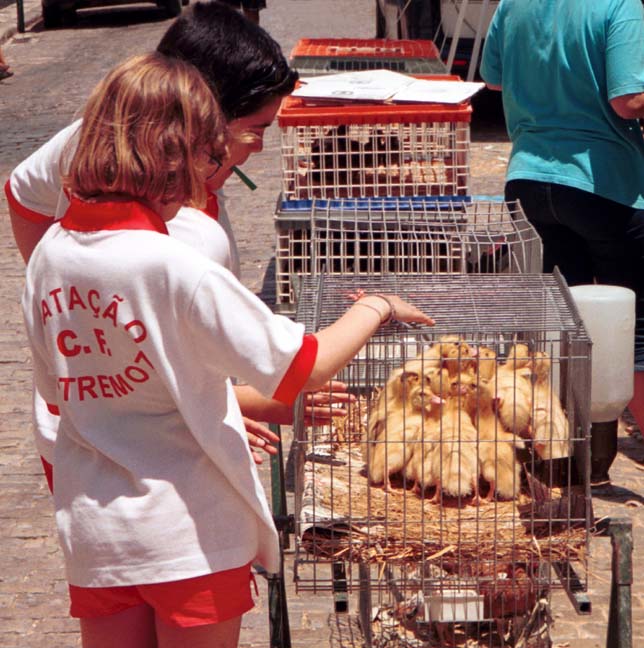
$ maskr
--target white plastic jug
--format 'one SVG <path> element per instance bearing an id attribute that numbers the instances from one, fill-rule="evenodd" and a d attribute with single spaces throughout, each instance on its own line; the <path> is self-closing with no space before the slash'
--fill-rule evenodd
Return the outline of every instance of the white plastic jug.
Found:
<path id="1" fill-rule="evenodd" d="M 617 420 L 633 396 L 634 351 L 635 293 L 631 290 L 623 287 L 604 285 L 582 285 L 569 288 L 593 344 L 592 359 L 591 422 L 603 422 Z"/>

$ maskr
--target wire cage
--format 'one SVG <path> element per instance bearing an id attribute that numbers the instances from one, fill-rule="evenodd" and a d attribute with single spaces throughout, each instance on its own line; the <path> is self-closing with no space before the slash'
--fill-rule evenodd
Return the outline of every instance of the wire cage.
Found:
<path id="1" fill-rule="evenodd" d="M 454 105 L 432 104 L 351 104 L 345 103 L 312 105 L 292 96 L 285 99 L 278 113 L 278 121 L 281 131 L 282 190 L 284 200 L 296 200 L 409 196 L 463 196 L 468 194 L 471 106 L 467 103 Z M 439 77 L 455 81 L 459 77 Z"/>
<path id="2" fill-rule="evenodd" d="M 333 322 L 350 304 L 347 295 L 359 289 L 401 295 L 434 317 L 435 328 L 417 328 L 395 324 L 383 327 L 339 375 L 356 399 L 345 416 L 328 425 L 305 427 L 301 411 L 295 416 L 294 439 L 296 544 L 295 579 L 299 591 L 327 592 L 341 590 L 358 595 L 361 624 L 369 646 L 495 646 L 504 645 L 549 646 L 550 591 L 563 587 L 572 595 L 587 588 L 587 553 L 592 515 L 589 473 L 591 343 L 563 278 L 559 274 L 349 277 L 305 277 L 297 317 L 311 333 Z"/>
<path id="3" fill-rule="evenodd" d="M 319 274 L 372 276 L 394 273 L 402 274 L 529 273 L 541 272 L 542 267 L 542 249 L 541 240 L 519 205 L 493 201 L 441 200 L 420 199 L 377 201 L 313 201 L 306 209 L 293 209 L 279 202 L 276 214 L 276 309 L 283 313 L 294 313 L 299 276 Z"/>
<path id="4" fill-rule="evenodd" d="M 434 43 L 428 40 L 362 39 L 334 38 L 303 38 L 298 41 L 290 53 L 290 63 L 299 73 L 301 77 L 322 75 L 342 72 L 379 69 L 385 69 L 408 74 L 447 74 L 446 66 L 440 58 L 440 54 Z"/>

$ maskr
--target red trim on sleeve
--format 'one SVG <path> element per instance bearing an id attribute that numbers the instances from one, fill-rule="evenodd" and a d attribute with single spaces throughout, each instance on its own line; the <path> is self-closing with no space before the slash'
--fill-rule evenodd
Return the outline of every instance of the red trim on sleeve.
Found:
<path id="1" fill-rule="evenodd" d="M 54 415 L 60 416 L 60 411 L 57 405 L 47 403 L 47 408 L 49 412 L 50 413 Z"/>
<path id="2" fill-rule="evenodd" d="M 317 356 L 318 344 L 317 338 L 313 335 L 304 335 L 302 342 L 302 346 L 292 361 L 276 391 L 273 398 L 289 406 L 293 404 L 296 398 L 311 374 Z"/>
<path id="3" fill-rule="evenodd" d="M 54 221 L 53 215 L 46 215 L 32 210 L 22 205 L 17 199 L 12 192 L 10 184 L 10 180 L 7 180 L 4 187 L 6 197 L 9 205 L 14 212 L 22 218 L 33 223 L 39 224 L 50 223 Z"/>

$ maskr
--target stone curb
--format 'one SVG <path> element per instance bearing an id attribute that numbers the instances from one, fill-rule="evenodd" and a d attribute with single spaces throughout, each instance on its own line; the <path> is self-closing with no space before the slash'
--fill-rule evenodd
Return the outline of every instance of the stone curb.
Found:
<path id="1" fill-rule="evenodd" d="M 17 34 L 19 34 L 17 24 L 17 3 L 0 10 L 0 18 L 5 19 L 8 15 L 13 14 L 13 21 L 5 20 L 10 25 L 0 26 L 0 46 L 8 41 Z M 24 7 L 24 14 L 25 32 L 41 18 L 41 10 L 39 2 L 30 2 L 28 7 Z"/>

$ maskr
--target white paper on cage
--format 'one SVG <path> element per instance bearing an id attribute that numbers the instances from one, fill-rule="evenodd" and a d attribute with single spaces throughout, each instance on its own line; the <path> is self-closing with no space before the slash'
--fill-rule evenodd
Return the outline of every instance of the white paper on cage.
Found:
<path id="1" fill-rule="evenodd" d="M 354 72 L 301 79 L 303 84 L 293 92 L 293 96 L 305 99 L 391 102 L 435 103 L 456 104 L 466 101 L 484 87 L 485 83 L 459 81 L 418 79 L 388 70 L 366 70 Z"/>
<path id="2" fill-rule="evenodd" d="M 402 88 L 391 97 L 391 101 L 396 102 L 429 103 L 457 104 L 468 100 L 483 88 L 486 84 L 479 82 L 452 81 L 428 80 L 418 79 Z"/>
<path id="3" fill-rule="evenodd" d="M 302 79 L 303 85 L 295 90 L 292 94 L 297 97 L 316 99 L 347 100 L 387 101 L 397 92 L 414 81 L 411 77 L 384 69 L 382 70 L 372 70 L 322 76 Z"/>

